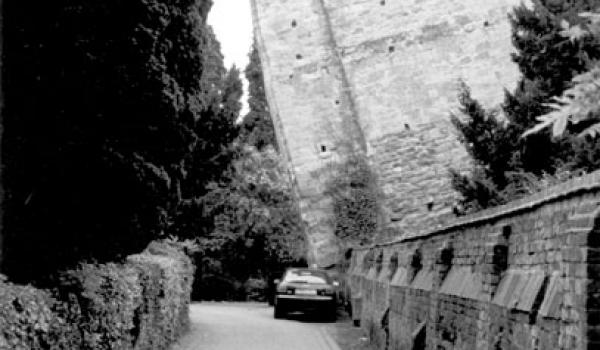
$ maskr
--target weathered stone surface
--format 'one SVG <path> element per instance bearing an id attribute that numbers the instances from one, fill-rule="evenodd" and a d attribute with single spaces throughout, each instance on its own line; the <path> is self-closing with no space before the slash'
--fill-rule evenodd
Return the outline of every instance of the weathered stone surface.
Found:
<path id="1" fill-rule="evenodd" d="M 4 103 L 4 98 L 3 89 L 4 85 L 2 73 L 4 71 L 2 59 L 4 57 L 3 52 L 3 46 L 4 41 L 3 38 L 4 17 L 3 10 L 2 1 L 0 0 L 0 142 L 2 137 L 4 123 L 3 119 Z M 5 248 L 3 242 L 3 237 L 4 231 L 3 220 L 4 216 L 0 211 L 0 271 L 1 271 L 3 259 L 3 253 Z M 4 188 L 2 183 L 0 181 L 0 204 L 4 203 Z M 4 208 L 1 204 L 0 207 Z"/>
<path id="2" fill-rule="evenodd" d="M 354 250 L 350 268 L 351 292 L 358 303 L 360 322 L 377 344 L 389 344 L 389 349 L 413 349 L 425 328 L 425 349 L 578 349 L 594 349 L 600 342 L 600 239 L 600 171 L 512 203 L 462 218 L 418 237 L 406 237 L 390 242 Z M 383 268 L 381 273 L 395 273 L 389 285 L 371 267 L 368 276 L 363 266 L 371 261 L 365 257 L 376 255 L 384 250 L 384 266 L 386 257 L 398 253 L 398 266 L 395 272 Z M 389 307 L 389 322 L 386 330 L 381 322 L 381 306 Z M 452 251 L 451 259 L 440 259 L 442 251 Z M 382 300 L 382 290 L 387 290 L 388 301 Z"/>
<path id="3" fill-rule="evenodd" d="M 255 28 L 265 79 L 267 96 L 275 122 L 278 140 L 288 160 L 302 204 L 303 215 L 308 221 L 314 259 L 323 266 L 334 262 L 337 243 L 332 231 L 329 203 L 323 200 L 323 183 L 328 177 L 328 166 L 347 155 L 349 149 L 367 156 L 377 176 L 383 198 L 385 222 L 400 235 L 414 235 L 424 227 L 443 223 L 456 197 L 449 184 L 447 173 L 449 167 L 461 169 L 467 164 L 465 151 L 459 146 L 449 119 L 450 111 L 455 107 L 457 79 L 463 79 L 472 87 L 474 95 L 490 107 L 502 100 L 502 87 L 510 87 L 516 81 L 517 71 L 508 54 L 512 51 L 507 13 L 519 0 L 464 0 L 458 1 L 436 0 L 383 1 L 349 0 L 252 0 Z"/>

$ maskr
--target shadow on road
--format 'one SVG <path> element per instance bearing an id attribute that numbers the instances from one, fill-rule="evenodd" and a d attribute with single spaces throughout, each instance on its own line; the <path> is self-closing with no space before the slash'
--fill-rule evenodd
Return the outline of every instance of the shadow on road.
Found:
<path id="1" fill-rule="evenodd" d="M 333 320 L 328 320 L 327 317 L 317 312 L 289 312 L 285 317 L 285 319 L 290 320 L 297 321 L 305 323 L 312 323 L 319 324 L 317 323 L 327 324 L 333 323 L 337 322 Z"/>

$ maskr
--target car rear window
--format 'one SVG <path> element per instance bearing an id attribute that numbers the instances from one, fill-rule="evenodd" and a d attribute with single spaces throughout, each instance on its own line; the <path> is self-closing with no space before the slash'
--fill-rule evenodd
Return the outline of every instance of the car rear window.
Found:
<path id="1" fill-rule="evenodd" d="M 329 280 L 326 274 L 322 272 L 317 271 L 303 270 L 292 270 L 287 272 L 284 278 L 284 282 L 299 283 L 324 284 L 328 284 Z"/>

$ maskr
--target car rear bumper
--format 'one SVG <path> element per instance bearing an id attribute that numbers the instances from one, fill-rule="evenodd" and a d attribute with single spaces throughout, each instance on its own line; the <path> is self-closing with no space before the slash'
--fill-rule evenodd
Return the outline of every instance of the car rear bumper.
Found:
<path id="1" fill-rule="evenodd" d="M 287 295 L 277 295 L 276 297 L 275 304 L 279 307 L 281 307 L 288 311 L 320 310 L 322 310 L 328 307 L 335 307 L 335 298 L 332 296 L 309 296 Z"/>
<path id="2" fill-rule="evenodd" d="M 288 300 L 309 301 L 333 301 L 335 297 L 331 296 L 325 296 L 313 295 L 315 296 L 307 295 L 292 295 L 287 294 L 283 295 L 277 295 L 276 298 L 278 300 Z"/>

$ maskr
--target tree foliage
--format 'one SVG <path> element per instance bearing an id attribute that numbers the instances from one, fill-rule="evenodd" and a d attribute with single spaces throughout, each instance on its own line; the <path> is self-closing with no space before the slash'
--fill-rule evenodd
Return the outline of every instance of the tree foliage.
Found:
<path id="1" fill-rule="evenodd" d="M 245 70 L 245 74 L 249 84 L 249 98 L 248 96 L 249 111 L 244 117 L 241 124 L 241 134 L 240 136 L 242 143 L 256 147 L 260 150 L 269 146 L 278 147 L 275 135 L 274 127 L 265 93 L 265 87 L 262 69 L 256 41 L 255 40 L 249 54 L 249 63 Z"/>
<path id="2" fill-rule="evenodd" d="M 205 184 L 215 180 L 231 161 L 233 155 L 228 146 L 237 136 L 236 120 L 241 92 L 237 70 L 225 71 L 217 43 L 206 22 L 211 0 L 140 0 L 124 1 L 59 0 L 38 3 L 33 7 L 16 1 L 5 4 L 4 83 L 5 98 L 3 150 L 4 184 L 7 190 L 5 203 L 6 259 L 4 269 L 16 280 L 28 280 L 85 259 L 112 260 L 140 250 L 153 238 L 171 233 L 185 235 L 179 217 L 185 213 L 185 204 L 205 194 Z"/>
<path id="3" fill-rule="evenodd" d="M 213 230 L 206 236 L 199 238 L 202 259 L 197 280 L 198 298 L 216 297 L 221 292 L 220 298 L 239 298 L 244 292 L 236 293 L 234 289 L 240 289 L 249 278 L 265 278 L 270 271 L 279 270 L 302 259 L 305 254 L 303 223 L 294 199 L 288 178 L 279 156 L 271 146 L 259 151 L 253 147 L 246 147 L 239 158 L 235 161 L 227 179 L 223 181 L 211 183 L 207 194 L 203 199 L 203 217 L 212 221 Z"/>
<path id="4" fill-rule="evenodd" d="M 573 142 L 570 135 L 567 139 L 555 139 L 547 130 L 522 138 L 522 134 L 536 124 L 536 118 L 551 111 L 549 104 L 553 96 L 560 94 L 568 88 L 572 78 L 586 70 L 588 62 L 600 56 L 600 47 L 592 39 L 570 40 L 564 36 L 564 22 L 576 24 L 583 22 L 578 14 L 592 9 L 600 4 L 598 0 L 579 0 L 558 2 L 546 0 L 534 0 L 532 6 L 523 5 L 516 7 L 510 17 L 512 28 L 512 37 L 516 52 L 512 56 L 522 75 L 514 91 L 507 91 L 500 111 L 486 110 L 472 98 L 467 87 L 463 85 L 459 92 L 460 112 L 451 119 L 459 132 L 459 139 L 473 158 L 473 167 L 469 173 L 451 172 L 453 187 L 464 196 L 459 206 L 459 212 L 472 211 L 503 203 L 530 192 L 544 183 L 560 179 L 585 169 L 597 168 L 600 150 L 594 143 L 584 139 Z"/>
<path id="5" fill-rule="evenodd" d="M 577 132 L 579 136 L 588 136 L 595 138 L 600 132 L 600 95 L 600 64 L 597 60 L 589 63 L 590 69 L 575 76 L 570 87 L 548 104 L 552 111 L 537 118 L 539 123 L 525 132 L 524 137 L 538 133 L 547 128 L 552 127 L 552 136 L 557 137 L 567 133 L 567 130 Z M 572 42 L 593 41 L 600 46 L 600 14 L 587 12 L 579 15 L 584 18 L 588 18 L 589 22 L 576 25 L 572 25 L 565 21 L 561 24 L 563 28 L 562 35 Z"/>

